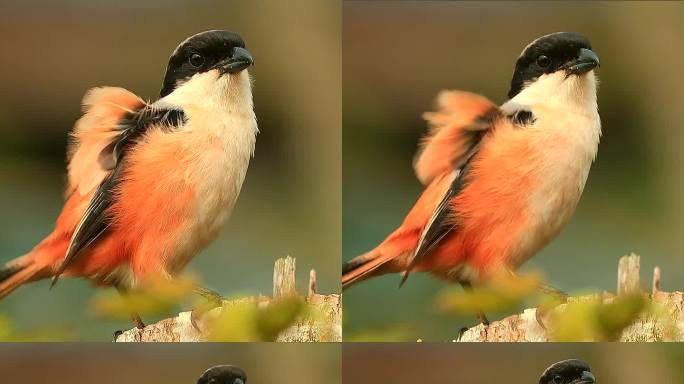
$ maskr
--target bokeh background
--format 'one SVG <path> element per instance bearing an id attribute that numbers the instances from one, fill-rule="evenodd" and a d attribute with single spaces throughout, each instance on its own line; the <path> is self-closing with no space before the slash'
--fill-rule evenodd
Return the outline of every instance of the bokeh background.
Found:
<path id="1" fill-rule="evenodd" d="M 27 252 L 51 230 L 63 203 L 66 135 L 80 114 L 81 97 L 90 87 L 107 85 L 124 87 L 147 99 L 157 99 L 169 55 L 180 41 L 197 32 L 218 28 L 239 31 L 256 60 L 250 71 L 254 79 L 254 100 L 260 130 L 255 153 L 233 215 L 216 241 L 190 264 L 188 271 L 198 277 L 204 285 L 229 296 L 261 293 L 271 295 L 273 261 L 288 254 L 297 258 L 300 289 L 306 288 L 309 269 L 316 269 L 321 293 L 339 292 L 341 241 L 341 10 L 339 2 L 301 1 L 296 8 L 282 1 L 193 1 L 171 0 L 105 2 L 71 0 L 56 2 L 5 0 L 0 3 L 0 36 L 0 174 L 0 263 Z M 0 303 L 0 313 L 18 332 L 40 330 L 49 325 L 68 337 L 87 340 L 108 340 L 115 329 L 130 328 L 130 323 L 95 320 L 88 306 L 94 294 L 86 281 L 65 279 L 50 291 L 45 281 L 22 288 Z"/>
<path id="2" fill-rule="evenodd" d="M 345 2 L 343 14 L 343 258 L 347 260 L 376 246 L 401 222 L 422 189 L 411 166 L 418 140 L 426 130 L 420 114 L 432 108 L 435 95 L 442 89 L 461 89 L 483 94 L 499 104 L 505 101 L 516 57 L 528 43 L 539 36 L 556 31 L 578 31 L 588 36 L 601 60 L 599 102 L 603 126 L 603 138 L 583 196 L 573 220 L 557 239 L 522 268 L 541 270 L 551 284 L 571 293 L 615 289 L 617 258 L 632 251 L 642 255 L 642 278 L 648 286 L 653 266 L 663 267 L 663 289 L 681 291 L 684 274 L 684 231 L 683 166 L 684 73 L 681 69 L 684 51 L 678 48 L 684 35 L 684 4 L 675 2 L 380 2 Z M 435 313 L 434 297 L 446 285 L 426 275 L 414 274 L 400 291 L 398 275 L 372 279 L 345 292 L 345 340 L 452 340 L 462 326 L 475 324 L 473 316 L 458 318 Z"/>
<path id="3" fill-rule="evenodd" d="M 35 345 L 19 344 L 5 344 L 0 346 L 0 368 L 3 373 L 3 382 L 70 384 L 92 383 L 113 384 L 127 383 L 132 384 L 162 383 L 169 384 L 194 384 L 202 373 L 210 367 L 221 364 L 237 365 L 247 372 L 248 383 L 261 384 L 313 384 L 326 383 L 337 384 L 341 382 L 341 351 L 339 346 L 331 344 L 308 344 L 244 343 L 220 344 L 212 343 L 194 344 L 190 343 L 178 344 L 117 345 L 100 343 L 81 344 L 62 343 L 58 344 L 43 344 L 38 350 Z"/>
<path id="4" fill-rule="evenodd" d="M 578 358 L 588 362 L 599 384 L 684 383 L 684 366 L 680 363 L 684 357 L 684 347 L 677 344 L 556 343 L 550 344 L 533 343 L 523 344 L 500 343 L 495 346 L 479 344 L 461 345 L 435 344 L 394 344 L 390 346 L 381 344 L 344 344 L 342 360 L 343 382 L 352 384 L 389 383 L 398 384 L 424 382 L 436 384 L 466 383 L 471 384 L 488 384 L 492 383 L 525 384 L 537 383 L 542 372 L 554 362 L 571 358 Z"/>

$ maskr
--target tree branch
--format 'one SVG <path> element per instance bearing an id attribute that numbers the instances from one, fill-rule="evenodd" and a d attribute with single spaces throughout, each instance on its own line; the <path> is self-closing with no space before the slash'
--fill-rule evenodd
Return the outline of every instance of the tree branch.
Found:
<path id="1" fill-rule="evenodd" d="M 479 325 L 469 329 L 463 333 L 458 341 L 473 342 L 495 341 L 500 342 L 516 342 L 527 341 L 532 342 L 553 341 L 554 323 L 550 320 L 568 310 L 568 306 L 586 303 L 612 304 L 622 297 L 626 297 L 631 294 L 642 294 L 646 301 L 646 308 L 658 310 L 646 310 L 642 312 L 622 330 L 617 339 L 621 341 L 684 341 L 684 294 L 680 292 L 664 292 L 660 290 L 660 269 L 656 267 L 653 274 L 652 292 L 648 294 L 642 291 L 639 279 L 640 263 L 639 256 L 632 254 L 620 259 L 618 269 L 618 280 L 617 295 L 609 292 L 568 298 L 568 303 L 559 305 L 541 316 L 544 327 L 538 321 L 537 308 L 525 309 L 522 313 L 507 317 L 499 321 L 492 322 L 489 326 Z M 576 341 L 596 341 L 590 338 Z"/>
<path id="2" fill-rule="evenodd" d="M 246 305 L 253 305 L 261 309 L 269 307 L 281 300 L 294 297 L 300 297 L 309 309 L 291 325 L 278 334 L 276 341 L 285 342 L 339 342 L 342 338 L 342 312 L 340 294 L 323 295 L 316 293 L 316 272 L 311 270 L 307 296 L 300 296 L 296 291 L 295 273 L 296 269 L 295 259 L 288 256 L 277 260 L 274 269 L 274 278 L 273 297 L 262 296 L 242 298 L 234 300 L 224 301 L 222 306 L 214 309 L 204 314 L 197 328 L 192 323 L 192 312 L 181 312 L 176 316 L 148 325 L 143 329 L 134 328 L 126 331 L 116 337 L 115 342 L 181 342 L 206 341 L 211 339 L 210 329 L 205 327 L 210 321 L 221 317 L 223 312 Z"/>

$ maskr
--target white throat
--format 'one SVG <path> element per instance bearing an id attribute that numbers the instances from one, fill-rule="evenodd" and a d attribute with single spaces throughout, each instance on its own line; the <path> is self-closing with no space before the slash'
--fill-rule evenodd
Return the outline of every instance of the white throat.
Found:
<path id="1" fill-rule="evenodd" d="M 218 70 L 214 70 L 194 75 L 191 79 L 177 87 L 172 93 L 157 101 L 155 105 L 180 107 L 186 114 L 189 122 L 181 130 L 201 131 L 222 139 L 230 147 L 237 145 L 236 151 L 248 150 L 250 155 L 254 152 L 255 138 L 258 131 L 254 110 L 251 87 L 251 78 L 246 70 L 237 74 L 220 76 Z"/>
<path id="2" fill-rule="evenodd" d="M 534 83 L 530 84 L 514 97 L 500 107 L 506 114 L 512 114 L 520 110 L 532 111 L 534 122 L 530 127 L 521 128 L 537 133 L 531 135 L 537 140 L 547 140 L 551 143 L 567 142 L 567 151 L 570 159 L 587 159 L 586 170 L 597 154 L 599 141 L 601 134 L 601 126 L 596 97 L 596 79 L 593 71 L 583 76 L 566 76 L 563 70 L 552 74 L 546 74 L 538 78 Z"/>
<path id="3" fill-rule="evenodd" d="M 596 97 L 597 85 L 597 80 L 593 71 L 581 76 L 572 75 L 567 77 L 564 71 L 558 71 L 551 74 L 544 74 L 531 84 L 527 84 L 520 92 L 501 107 L 508 112 L 526 108 L 528 109 L 538 105 L 543 105 L 555 108 L 571 108 L 580 113 L 592 114 L 597 113 L 597 101 Z"/>
<path id="4" fill-rule="evenodd" d="M 253 105 L 251 87 L 251 80 L 247 70 L 243 71 L 238 74 L 221 76 L 217 69 L 195 75 L 187 81 L 180 85 L 172 92 L 157 102 L 160 104 L 169 104 L 182 107 L 191 106 L 210 106 L 221 108 L 227 108 L 237 112 L 253 111 Z"/>
<path id="5" fill-rule="evenodd" d="M 526 86 L 521 92 L 500 107 L 507 114 L 513 114 L 521 109 L 531 111 L 534 117 L 534 124 L 528 128 L 541 133 L 540 137 L 546 137 L 552 140 L 566 138 L 578 151 L 586 153 L 591 162 L 595 158 L 601 133 L 601 126 L 596 97 L 597 81 L 593 71 L 581 76 L 566 76 L 563 70 L 555 73 L 542 75 L 534 82 Z"/>

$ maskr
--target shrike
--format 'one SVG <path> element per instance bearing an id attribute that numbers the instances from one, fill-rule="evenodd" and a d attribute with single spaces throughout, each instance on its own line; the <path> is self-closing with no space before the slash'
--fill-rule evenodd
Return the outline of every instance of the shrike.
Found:
<path id="1" fill-rule="evenodd" d="M 590 167 L 597 153 L 601 129 L 596 96 L 597 81 L 594 72 L 600 61 L 588 41 L 582 34 L 561 32 L 540 37 L 527 46 L 517 60 L 508 95 L 509 100 L 499 107 L 481 95 L 458 91 L 443 91 L 438 98 L 439 111 L 424 114 L 432 130 L 422 143 L 414 164 L 417 177 L 425 186 L 424 191 L 399 227 L 374 249 L 346 263 L 343 267 L 342 283 L 345 288 L 368 278 L 388 273 L 402 273 L 404 282 L 411 271 L 428 272 L 437 277 L 466 286 L 479 283 L 499 272 L 512 272 L 558 235 L 575 210 L 586 182 Z"/>
<path id="2" fill-rule="evenodd" d="M 153 276 L 173 277 L 204 247 L 214 239 L 236 202 L 254 149 L 258 130 L 253 107 L 250 77 L 246 69 L 254 63 L 240 35 L 227 31 L 213 30 L 194 35 L 179 44 L 169 59 L 159 100 L 148 103 L 123 88 L 104 87 L 92 89 L 83 97 L 84 115 L 76 122 L 68 150 L 68 179 L 65 204 L 53 232 L 25 255 L 10 261 L 0 271 L 0 299 L 23 284 L 50 277 L 54 284 L 60 276 L 85 277 L 99 285 L 114 286 L 122 290 L 133 288 Z"/>

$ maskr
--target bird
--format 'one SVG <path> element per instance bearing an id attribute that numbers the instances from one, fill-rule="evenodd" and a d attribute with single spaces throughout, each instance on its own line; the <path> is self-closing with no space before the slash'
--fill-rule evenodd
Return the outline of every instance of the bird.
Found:
<path id="1" fill-rule="evenodd" d="M 247 380 L 246 373 L 239 367 L 231 365 L 217 365 L 206 370 L 200 377 L 197 382 L 197 384 L 246 384 Z"/>
<path id="2" fill-rule="evenodd" d="M 595 384 L 596 380 L 588 364 L 582 360 L 574 359 L 568 359 L 555 363 L 546 369 L 542 374 L 539 380 L 539 384 Z"/>
<path id="3" fill-rule="evenodd" d="M 391 273 L 402 273 L 401 286 L 413 271 L 426 272 L 438 278 L 470 288 L 502 274 L 511 274 L 560 233 L 574 212 L 584 188 L 590 168 L 597 154 L 601 131 L 597 102 L 597 80 L 595 72 L 600 60 L 586 37 L 577 32 L 558 32 L 539 37 L 526 46 L 517 58 L 506 102 L 499 106 L 482 95 L 461 91 L 442 91 L 437 98 L 437 110 L 423 115 L 431 128 L 420 144 L 413 166 L 417 177 L 424 189 L 400 226 L 375 248 L 343 264 L 343 290 L 369 278 Z M 487 324 L 486 316 L 479 313 L 480 322 Z"/>
<path id="4" fill-rule="evenodd" d="M 241 36 L 227 30 L 210 30 L 190 36 L 178 45 L 169 57 L 158 100 L 151 102 L 145 101 L 126 89 L 115 87 L 99 87 L 88 90 L 83 99 L 83 114 L 74 125 L 67 151 L 67 181 L 64 205 L 52 232 L 27 253 L 0 266 L 0 300 L 28 282 L 50 278 L 53 286 L 61 276 L 86 278 L 98 286 L 112 286 L 125 293 L 157 277 L 173 280 L 196 254 L 214 239 L 234 207 L 254 151 L 258 131 L 252 97 L 252 82 L 248 69 L 254 61 Z M 145 327 L 138 315 L 133 319 L 137 326 Z M 213 292 L 198 288 L 196 292 L 207 294 Z"/>

